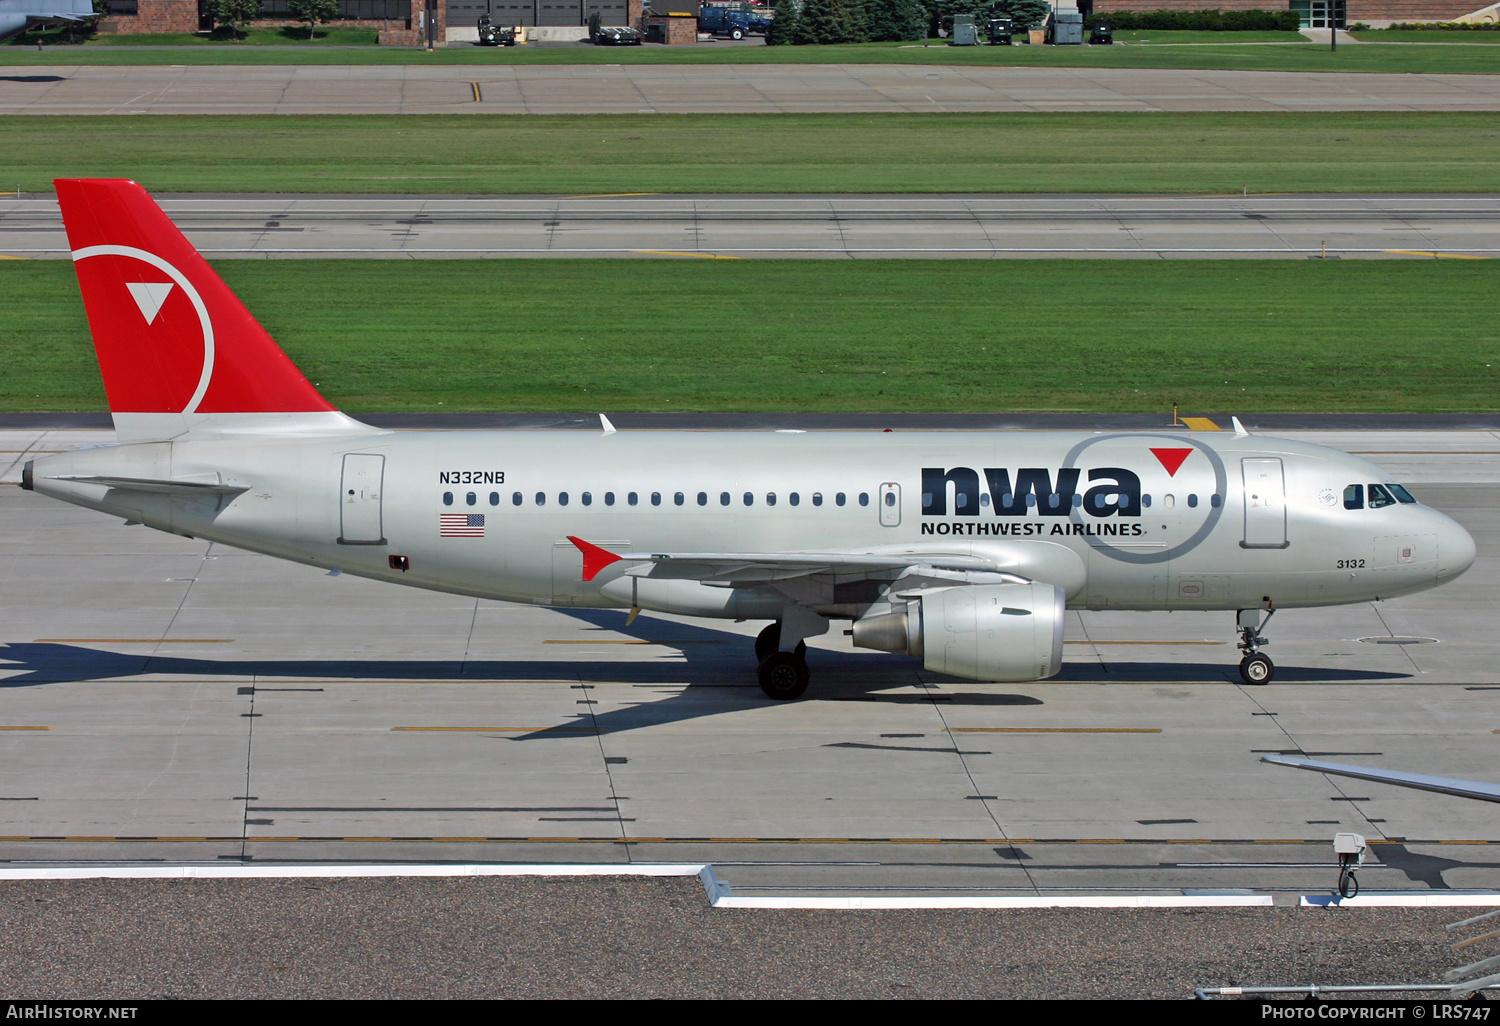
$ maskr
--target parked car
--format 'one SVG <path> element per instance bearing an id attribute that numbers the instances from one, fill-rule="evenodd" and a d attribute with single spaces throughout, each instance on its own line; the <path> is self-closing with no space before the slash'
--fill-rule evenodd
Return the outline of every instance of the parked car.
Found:
<path id="1" fill-rule="evenodd" d="M 482 46 L 516 46 L 515 29 L 510 27 L 500 27 L 493 25 L 489 15 L 485 14 L 478 19 L 478 43 Z"/>
<path id="2" fill-rule="evenodd" d="M 642 45 L 644 41 L 644 34 L 634 28 L 618 27 L 601 27 L 594 39 L 595 45 Z"/>

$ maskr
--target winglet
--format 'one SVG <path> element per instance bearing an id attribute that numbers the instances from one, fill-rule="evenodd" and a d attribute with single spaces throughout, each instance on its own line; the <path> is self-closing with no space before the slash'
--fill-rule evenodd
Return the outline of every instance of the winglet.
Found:
<path id="1" fill-rule="evenodd" d="M 599 414 L 603 436 L 607 436 L 616 432 L 617 430 L 605 414 L 601 413 Z"/>
<path id="2" fill-rule="evenodd" d="M 618 555 L 574 536 L 567 536 L 569 541 L 579 549 L 583 556 L 582 582 L 592 581 L 600 571 L 622 558 Z"/>
<path id="3" fill-rule="evenodd" d="M 1237 416 L 1230 418 L 1235 432 L 1234 437 L 1239 438 L 1248 437 L 1250 433 L 1245 429 Z"/>

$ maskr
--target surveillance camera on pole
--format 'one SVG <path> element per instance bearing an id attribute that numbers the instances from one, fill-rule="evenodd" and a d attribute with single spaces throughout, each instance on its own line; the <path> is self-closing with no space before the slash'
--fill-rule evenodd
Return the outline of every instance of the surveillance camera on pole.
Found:
<path id="1" fill-rule="evenodd" d="M 1333 844 L 1335 853 L 1339 861 L 1340 870 L 1338 892 L 1341 897 L 1347 899 L 1354 898 L 1358 892 L 1358 885 L 1355 873 L 1358 866 L 1362 865 L 1367 846 L 1365 838 L 1361 834 L 1350 832 L 1336 833 Z"/>

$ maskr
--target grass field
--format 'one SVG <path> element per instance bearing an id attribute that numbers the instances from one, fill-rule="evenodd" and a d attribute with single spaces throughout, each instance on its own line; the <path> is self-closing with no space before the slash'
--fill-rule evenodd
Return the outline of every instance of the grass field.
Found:
<path id="1" fill-rule="evenodd" d="M 673 47 L 520 46 L 508 48 L 449 46 L 430 53 L 415 48 L 371 47 L 209 45 L 138 49 L 122 45 L 54 46 L 42 52 L 21 46 L 0 46 L 0 66 L 221 64 L 497 65 L 656 64 L 905 64 L 971 66 L 1048 66 L 1094 68 L 1163 68 L 1431 74 L 1442 73 L 1497 74 L 1494 49 L 1483 42 L 1344 46 L 1331 53 L 1326 45 L 1303 42 L 1276 44 L 1170 43 L 1167 33 L 1146 34 L 1153 45 L 949 47 L 934 41 L 932 45 L 883 43 L 834 46 L 734 46 L 713 44 Z"/>
<path id="2" fill-rule="evenodd" d="M 1468 44 L 1500 44 L 1500 31 L 1490 30 L 1409 30 L 1387 29 L 1383 30 L 1363 30 L 1351 32 L 1351 36 L 1363 43 L 1445 43 Z"/>
<path id="3" fill-rule="evenodd" d="M 1500 119 L 1490 113 L 1367 112 L 1363 113 L 1180 113 L 528 116 L 143 116 L 131 118 L 19 117 L 0 119 L 1 187 L 48 192 L 55 176 L 131 177 L 155 191 L 396 193 L 841 192 L 1411 192 L 1500 190 Z"/>
<path id="4" fill-rule="evenodd" d="M 1500 345 L 1493 314 L 1500 262 L 938 262 L 692 262 L 567 260 L 470 262 L 288 261 L 219 263 L 218 270 L 329 399 L 348 411 L 463 410 L 1040 410 L 1167 411 L 1173 401 L 1196 411 L 1493 411 L 1500 378 Z M 101 410 L 104 402 L 72 269 L 64 262 L 0 262 L 0 410 Z"/>

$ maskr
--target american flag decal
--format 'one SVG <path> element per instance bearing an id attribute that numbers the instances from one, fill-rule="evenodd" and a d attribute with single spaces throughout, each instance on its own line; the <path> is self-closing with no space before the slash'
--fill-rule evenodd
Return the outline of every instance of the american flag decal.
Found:
<path id="1" fill-rule="evenodd" d="M 440 518 L 440 537 L 484 537 L 485 519 L 484 514 L 441 513 Z"/>

